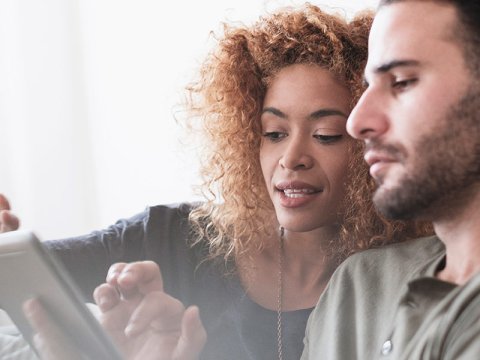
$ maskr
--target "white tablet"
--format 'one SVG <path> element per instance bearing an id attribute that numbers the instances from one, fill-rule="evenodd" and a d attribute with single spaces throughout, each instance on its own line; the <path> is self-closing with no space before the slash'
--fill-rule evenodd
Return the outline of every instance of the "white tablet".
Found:
<path id="1" fill-rule="evenodd" d="M 33 346 L 32 341 L 33 331 L 23 313 L 22 305 L 27 299 L 38 298 L 42 302 L 46 309 L 79 350 L 80 348 L 87 359 L 104 360 L 120 360 L 122 357 L 107 334 L 83 301 L 79 291 L 65 269 L 31 231 L 21 230 L 0 234 L 0 307 L 6 311 L 22 333 L 27 341 Z"/>

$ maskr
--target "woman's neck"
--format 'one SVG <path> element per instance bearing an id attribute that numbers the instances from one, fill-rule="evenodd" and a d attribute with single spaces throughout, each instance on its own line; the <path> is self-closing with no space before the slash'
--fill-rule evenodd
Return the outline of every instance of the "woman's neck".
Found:
<path id="1" fill-rule="evenodd" d="M 266 308 L 276 310 L 278 302 L 278 278 L 281 271 L 283 279 L 283 310 L 285 311 L 309 308 L 314 306 L 335 268 L 333 259 L 328 254 L 328 250 L 332 241 L 338 236 L 336 229 L 318 229 L 311 232 L 297 233 L 285 231 L 283 243 L 283 259 L 281 269 L 279 265 L 280 249 L 280 233 L 274 234 L 264 242 L 266 244 L 262 251 L 251 254 L 247 254 L 237 260 L 238 271 L 241 282 L 245 290 L 251 299 Z"/>

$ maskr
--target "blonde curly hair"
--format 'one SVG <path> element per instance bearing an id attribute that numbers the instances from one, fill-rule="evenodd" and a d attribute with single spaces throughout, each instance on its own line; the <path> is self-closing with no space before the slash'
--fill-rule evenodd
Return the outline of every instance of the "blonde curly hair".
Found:
<path id="1" fill-rule="evenodd" d="M 362 91 L 362 75 L 367 56 L 368 33 L 372 22 L 372 13 L 362 13 L 349 22 L 339 15 L 329 14 L 308 3 L 298 8 L 289 7 L 261 18 L 250 27 L 224 24 L 223 35 L 200 69 L 199 78 L 187 87 L 190 120 L 201 120 L 204 144 L 201 171 L 202 181 L 201 190 L 207 200 L 190 213 L 189 219 L 195 234 L 196 243 L 207 241 L 209 248 L 209 257 L 228 260 L 253 249 L 261 249 L 264 244 L 259 240 L 273 231 L 275 213 L 265 185 L 259 159 L 261 136 L 260 118 L 264 97 L 270 80 L 284 67 L 294 64 L 315 64 L 330 71 L 351 90 L 353 97 L 352 108 Z M 340 238 L 332 240 L 329 255 L 340 261 L 353 252 L 426 233 L 426 228 L 419 229 L 411 223 L 387 221 L 374 211 L 371 197 L 374 186 L 362 157 L 362 142 L 357 142 L 349 169 L 350 174 L 345 207 L 345 219 L 340 232 Z"/>

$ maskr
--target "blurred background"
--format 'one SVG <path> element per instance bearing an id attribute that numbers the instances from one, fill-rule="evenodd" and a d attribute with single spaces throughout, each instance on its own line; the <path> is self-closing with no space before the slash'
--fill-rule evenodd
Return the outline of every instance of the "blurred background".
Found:
<path id="1" fill-rule="evenodd" d="M 15 212 L 20 216 L 23 228 L 33 229 L 45 240 L 80 234 L 108 226 L 119 218 L 130 217 L 150 205 L 198 200 L 191 186 L 198 184 L 196 155 L 193 150 L 181 144 L 184 132 L 174 119 L 183 98 L 185 85 L 192 79 L 212 43 L 211 32 L 220 32 L 222 22 L 252 23 L 261 15 L 286 5 L 299 5 L 302 1 L 220 0 L 178 0 L 167 3 L 156 0 L 0 0 L 0 191 L 8 197 Z M 366 8 L 376 8 L 377 0 L 326 0 L 314 3 L 327 10 L 341 12 L 350 17 L 357 11 Z"/>

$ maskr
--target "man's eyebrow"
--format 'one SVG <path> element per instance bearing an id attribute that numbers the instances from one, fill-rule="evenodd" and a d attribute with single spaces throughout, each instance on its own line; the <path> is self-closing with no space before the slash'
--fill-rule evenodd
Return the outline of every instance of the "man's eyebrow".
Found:
<path id="1" fill-rule="evenodd" d="M 374 69 L 374 73 L 385 73 L 395 68 L 400 67 L 416 66 L 420 65 L 420 62 L 416 60 L 393 60 L 377 67 Z"/>
<path id="2" fill-rule="evenodd" d="M 400 67 L 419 66 L 420 62 L 416 60 L 394 60 L 389 62 L 388 62 L 377 67 L 373 70 L 374 75 L 375 74 L 382 74 L 386 73 L 395 68 Z M 367 78 L 366 71 L 363 76 L 363 85 L 364 87 L 368 87 L 369 83 Z"/>
<path id="3" fill-rule="evenodd" d="M 327 109 L 322 109 L 315 111 L 309 115 L 309 118 L 313 120 L 318 119 L 325 117 L 332 116 L 339 116 L 347 118 L 349 116 L 348 115 L 339 110 L 326 108 Z M 262 114 L 267 113 L 271 113 L 276 116 L 284 119 L 288 116 L 278 109 L 273 107 L 267 107 L 262 110 Z"/>

